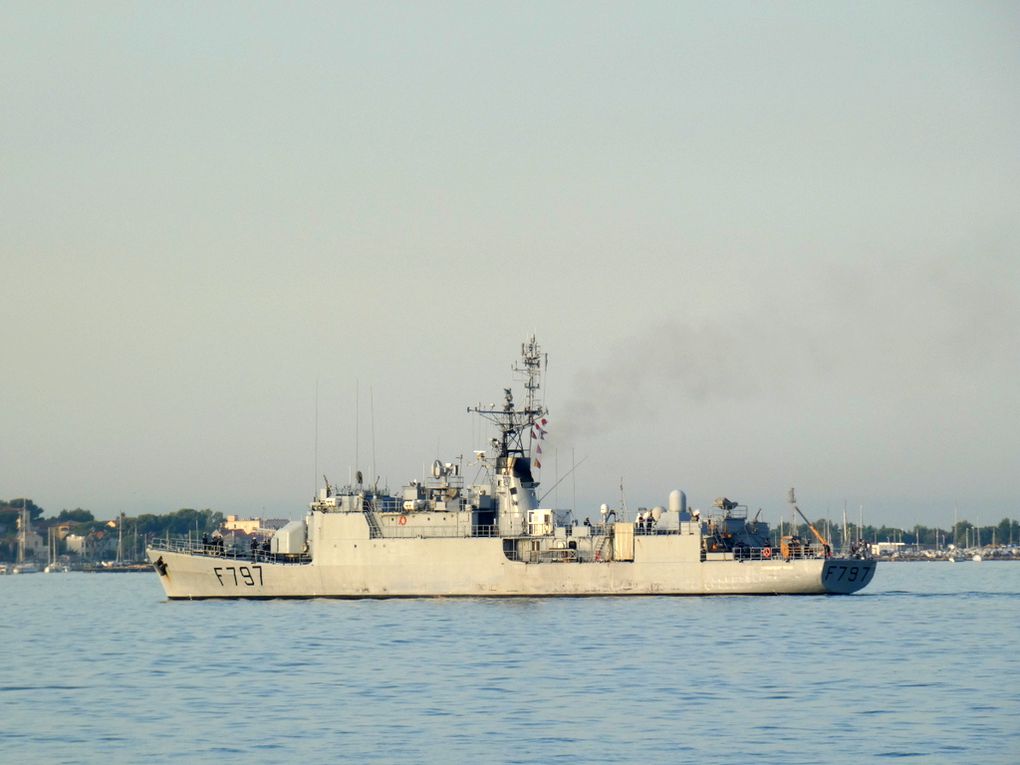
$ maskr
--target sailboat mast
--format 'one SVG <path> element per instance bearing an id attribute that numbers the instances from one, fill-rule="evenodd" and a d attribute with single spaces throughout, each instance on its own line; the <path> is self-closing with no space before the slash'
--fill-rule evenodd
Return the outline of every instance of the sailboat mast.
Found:
<path id="1" fill-rule="evenodd" d="M 23 497 L 23 504 L 20 521 L 20 531 L 18 543 L 18 563 L 24 563 L 27 544 L 28 522 L 28 516 L 26 503 L 26 499 Z"/>
<path id="2" fill-rule="evenodd" d="M 848 550 L 848 531 L 847 508 L 847 503 L 844 499 L 843 508 L 843 523 L 842 546 L 844 550 Z"/>

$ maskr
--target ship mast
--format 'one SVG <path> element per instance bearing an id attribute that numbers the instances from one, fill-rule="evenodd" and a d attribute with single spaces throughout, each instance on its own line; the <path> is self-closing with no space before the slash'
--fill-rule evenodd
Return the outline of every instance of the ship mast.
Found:
<path id="1" fill-rule="evenodd" d="M 514 401 L 512 388 L 504 388 L 504 404 L 500 409 L 493 405 L 486 407 L 480 404 L 474 407 L 468 407 L 467 411 L 476 413 L 495 424 L 500 433 L 500 439 L 494 439 L 493 444 L 499 451 L 498 456 L 504 458 L 511 456 L 528 457 L 535 422 L 548 412 L 541 400 L 541 375 L 547 364 L 547 355 L 542 353 L 534 335 L 521 346 L 521 360 L 512 367 L 517 379 L 523 379 L 526 396 L 525 408 L 518 408 Z M 526 449 L 525 436 L 528 440 Z"/>

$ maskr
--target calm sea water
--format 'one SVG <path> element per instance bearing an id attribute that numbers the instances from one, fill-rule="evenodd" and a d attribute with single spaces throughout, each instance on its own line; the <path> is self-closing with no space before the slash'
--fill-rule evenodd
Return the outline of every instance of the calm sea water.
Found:
<path id="1" fill-rule="evenodd" d="M 41 575 L 0 577 L 0 763 L 355 762 L 583 763 L 714 762 L 853 763 L 889 759 L 917 762 L 1020 763 L 1020 563 L 885 564 L 868 590 L 850 597 L 759 597 L 489 600 L 166 602 L 155 575 Z"/>

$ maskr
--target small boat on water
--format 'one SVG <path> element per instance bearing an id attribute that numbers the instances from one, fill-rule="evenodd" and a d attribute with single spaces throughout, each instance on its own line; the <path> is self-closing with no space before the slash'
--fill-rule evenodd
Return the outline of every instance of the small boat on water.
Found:
<path id="1" fill-rule="evenodd" d="M 147 573 L 152 570 L 152 565 L 146 562 L 124 561 L 104 561 L 97 564 L 91 564 L 84 566 L 81 570 L 86 573 L 137 573 L 142 572 Z"/>
<path id="2" fill-rule="evenodd" d="M 536 475 L 549 414 L 540 396 L 545 359 L 534 337 L 521 346 L 521 362 L 513 368 L 524 384 L 524 404 L 518 406 L 512 388 L 504 388 L 503 404 L 468 408 L 494 425 L 497 437 L 472 460 L 481 477 L 468 485 L 462 460 L 433 462 L 431 479 L 413 482 L 394 495 L 364 481 L 359 470 L 353 483 L 339 488 L 326 482 L 303 519 L 289 523 L 273 535 L 268 550 L 237 551 L 188 539 L 155 540 L 145 551 L 169 599 L 256 598 L 526 597 L 655 595 L 850 594 L 871 582 L 878 564 L 863 551 L 854 556 L 834 557 L 827 541 L 812 527 L 817 543 L 787 535 L 775 545 L 766 522 L 748 517 L 747 506 L 721 496 L 706 515 L 688 507 L 685 493 L 674 489 L 666 503 L 626 519 L 624 509 L 599 508 L 580 512 L 546 506 Z"/>
<path id="3" fill-rule="evenodd" d="M 69 573 L 70 567 L 59 559 L 58 553 L 56 529 L 51 526 L 48 530 L 48 562 L 43 572 L 48 574 L 55 573 Z"/>

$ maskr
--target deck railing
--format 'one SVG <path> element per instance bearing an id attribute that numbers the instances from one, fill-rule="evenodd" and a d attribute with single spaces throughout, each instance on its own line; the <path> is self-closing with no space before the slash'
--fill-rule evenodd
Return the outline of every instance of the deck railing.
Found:
<path id="1" fill-rule="evenodd" d="M 471 525 L 465 524 L 450 526 L 436 526 L 429 524 L 420 524 L 410 523 L 406 525 L 397 524 L 393 525 L 387 524 L 381 526 L 381 537 L 402 539 L 413 538 L 447 538 L 500 537 L 499 527 L 495 525 Z"/>
<path id="2" fill-rule="evenodd" d="M 205 543 L 186 537 L 154 538 L 149 545 L 152 549 L 195 555 L 199 555 L 243 561 L 257 561 L 277 563 L 307 563 L 311 561 L 311 557 L 305 554 L 280 554 L 264 551 L 261 547 L 253 549 L 240 547 L 236 548 L 226 547 L 211 543 Z"/>
<path id="3" fill-rule="evenodd" d="M 257 561 L 281 563 L 308 563 L 312 558 L 308 555 L 275 554 L 259 548 L 227 547 L 186 537 L 154 538 L 150 544 L 151 549 L 244 561 Z M 409 526 L 383 526 L 383 538 L 393 539 L 438 538 L 497 538 L 501 536 L 497 525 L 465 527 L 461 526 Z M 816 559 L 827 557 L 821 547 L 797 546 L 789 550 L 785 559 L 779 547 L 737 547 L 731 550 L 706 550 L 702 556 L 703 560 L 767 561 L 771 560 Z M 528 562 L 570 562 L 582 560 L 579 551 L 568 547 L 518 551 L 510 549 L 504 551 L 508 558 Z M 607 562 L 611 557 L 608 550 L 602 550 L 609 538 L 597 533 L 603 540 L 597 549 L 596 562 Z M 639 536 L 675 535 L 683 532 L 673 530 L 638 532 Z"/>
<path id="4" fill-rule="evenodd" d="M 788 551 L 788 555 L 784 557 L 779 547 L 737 547 L 730 551 L 723 551 L 735 560 L 782 560 L 805 559 L 817 559 L 826 557 L 824 551 L 814 547 L 802 546 Z"/>

